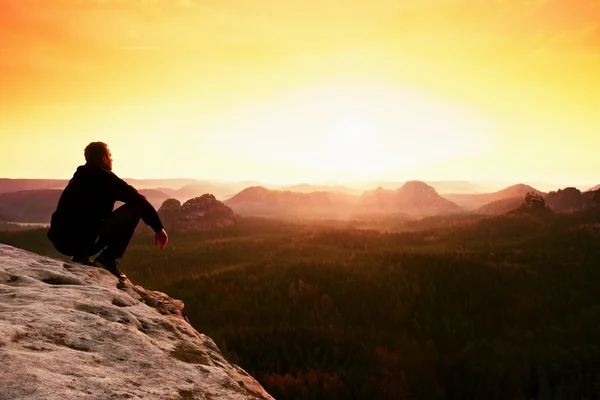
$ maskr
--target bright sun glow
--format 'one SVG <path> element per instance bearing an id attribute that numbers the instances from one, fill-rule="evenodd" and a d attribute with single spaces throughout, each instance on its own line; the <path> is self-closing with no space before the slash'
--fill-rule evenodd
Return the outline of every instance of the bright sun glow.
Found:
<path id="1" fill-rule="evenodd" d="M 484 120 L 473 113 L 447 102 L 401 88 L 355 85 L 320 88 L 313 88 L 286 94 L 253 107 L 219 117 L 230 123 L 213 125 L 211 137 L 221 144 L 228 143 L 232 153 L 241 160 L 254 161 L 311 170 L 316 172 L 344 174 L 355 177 L 377 177 L 384 173 L 397 172 L 412 168 L 417 168 L 435 162 L 442 162 L 485 151 L 491 144 L 492 129 Z"/>
<path id="2" fill-rule="evenodd" d="M 575 181 L 598 184 L 600 136 L 600 60 L 598 48 L 600 25 L 598 1 L 466 1 L 462 0 L 392 1 L 315 1 L 308 6 L 300 1 L 0 0 L 0 176 L 18 178 L 68 178 L 83 160 L 82 149 L 92 140 L 106 141 L 115 155 L 115 171 L 121 176 L 134 178 L 183 177 L 271 182 L 346 181 L 360 177 L 387 180 L 486 180 L 516 182 L 550 181 L 560 185 Z"/>

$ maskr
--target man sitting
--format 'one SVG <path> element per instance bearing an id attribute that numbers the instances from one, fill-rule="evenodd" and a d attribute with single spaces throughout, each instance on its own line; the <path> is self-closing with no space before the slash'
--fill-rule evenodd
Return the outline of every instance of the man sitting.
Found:
<path id="1" fill-rule="evenodd" d="M 168 242 L 168 236 L 154 207 L 135 189 L 112 172 L 112 160 L 110 151 L 104 142 L 92 142 L 84 150 L 86 165 L 79 166 L 60 197 L 56 211 L 52 215 L 48 237 L 59 252 L 72 257 L 72 261 L 88 265 L 95 265 L 106 269 L 122 280 L 126 276 L 119 270 L 117 259 L 122 258 L 139 222 L 140 218 L 155 231 L 154 245 L 163 250 Z M 126 204 L 113 211 L 116 200 Z M 93 262 L 89 257 L 101 251 Z"/>

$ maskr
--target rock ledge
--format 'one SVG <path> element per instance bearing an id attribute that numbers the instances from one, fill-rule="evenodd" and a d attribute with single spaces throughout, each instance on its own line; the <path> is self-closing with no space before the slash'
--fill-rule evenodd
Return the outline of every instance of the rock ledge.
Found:
<path id="1" fill-rule="evenodd" d="M 159 292 L 148 291 L 127 281 L 122 283 L 102 269 L 58 261 L 9 246 L 0 244 L 0 366 L 0 400 L 19 399 L 169 399 L 176 400 L 211 399 L 273 399 L 252 377 L 239 367 L 227 361 L 210 338 L 194 330 L 183 314 L 183 303 Z"/>

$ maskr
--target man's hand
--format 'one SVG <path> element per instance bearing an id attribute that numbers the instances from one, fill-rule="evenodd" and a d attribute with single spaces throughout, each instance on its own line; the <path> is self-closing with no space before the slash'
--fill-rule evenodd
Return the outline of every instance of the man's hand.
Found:
<path id="1" fill-rule="evenodd" d="M 165 248 L 168 242 L 168 236 L 165 230 L 163 228 L 161 231 L 157 231 L 155 234 L 154 241 L 154 245 L 158 247 L 162 250 Z"/>

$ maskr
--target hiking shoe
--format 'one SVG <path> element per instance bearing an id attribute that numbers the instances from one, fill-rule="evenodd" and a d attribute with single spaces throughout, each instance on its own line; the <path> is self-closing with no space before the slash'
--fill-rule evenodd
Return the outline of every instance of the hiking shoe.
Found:
<path id="1" fill-rule="evenodd" d="M 94 262 L 89 258 L 91 257 L 80 257 L 74 256 L 72 257 L 71 258 L 71 262 L 78 263 L 84 265 L 91 266 L 95 266 Z"/>
<path id="2" fill-rule="evenodd" d="M 119 270 L 117 261 L 113 259 L 109 259 L 105 258 L 100 255 L 94 260 L 94 264 L 97 266 L 105 269 L 120 279 L 126 279 L 126 275 Z"/>

